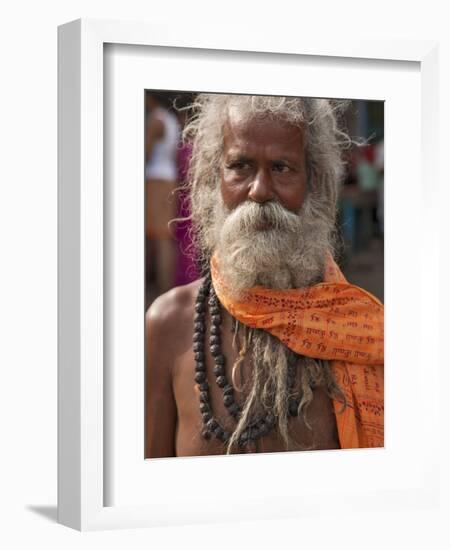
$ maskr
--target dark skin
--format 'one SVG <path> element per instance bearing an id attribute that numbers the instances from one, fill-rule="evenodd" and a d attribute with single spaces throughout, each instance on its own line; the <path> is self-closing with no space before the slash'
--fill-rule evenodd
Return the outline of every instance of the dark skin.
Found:
<path id="1" fill-rule="evenodd" d="M 147 356 L 146 361 L 146 431 L 145 452 L 147 458 L 225 454 L 226 446 L 216 438 L 206 442 L 201 436 L 202 420 L 199 408 L 199 394 L 194 381 L 195 372 L 192 345 L 194 306 L 201 280 L 176 288 L 159 297 L 148 310 L 146 317 Z M 221 193 L 225 205 L 232 210 L 247 199 L 260 203 L 275 200 L 291 211 L 298 212 L 307 193 L 305 161 L 302 129 L 274 121 L 243 121 L 232 113 L 224 127 L 224 146 L 221 170 Z M 312 430 L 307 427 L 301 418 L 290 418 L 289 428 L 294 448 L 329 449 L 339 448 L 335 418 L 331 401 L 324 389 L 319 387 L 314 390 L 314 397 L 308 409 L 307 418 Z M 225 429 L 232 432 L 235 424 L 230 418 L 224 405 L 222 391 L 215 382 L 212 357 L 206 353 L 206 365 L 212 410 Z M 222 333 L 222 346 L 226 361 L 226 373 L 229 383 L 232 379 L 231 371 L 238 354 L 237 346 L 233 344 L 233 323 L 229 314 L 223 310 Z M 274 430 L 251 446 L 247 452 L 275 452 L 287 450 L 278 432 Z M 244 403 L 246 384 L 251 380 L 252 364 L 248 353 L 235 378 L 236 385 L 244 391 L 235 391 L 236 402 Z M 209 319 L 207 314 L 206 343 L 209 337 Z M 237 448 L 234 452 L 246 452 Z"/>
<path id="2" fill-rule="evenodd" d="M 307 188 L 306 167 L 302 129 L 278 122 L 270 121 L 260 121 L 246 122 L 236 116 L 231 116 L 225 125 L 224 132 L 224 151 L 221 175 L 221 192 L 224 203 L 231 210 L 248 199 L 261 204 L 274 199 L 291 212 L 298 212 L 302 205 L 306 196 Z"/>

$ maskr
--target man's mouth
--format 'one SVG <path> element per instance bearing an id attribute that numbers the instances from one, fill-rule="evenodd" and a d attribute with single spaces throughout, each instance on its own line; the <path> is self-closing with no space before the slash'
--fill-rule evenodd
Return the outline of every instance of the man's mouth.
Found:
<path id="1" fill-rule="evenodd" d="M 254 229 L 257 231 L 263 231 L 271 229 L 273 227 L 272 223 L 267 220 L 261 219 L 254 222 Z"/>
<path id="2" fill-rule="evenodd" d="M 256 231 L 266 231 L 272 229 L 273 229 L 274 225 L 273 220 L 271 220 L 269 216 L 265 215 L 265 213 L 261 213 L 254 221 L 253 226 Z"/>

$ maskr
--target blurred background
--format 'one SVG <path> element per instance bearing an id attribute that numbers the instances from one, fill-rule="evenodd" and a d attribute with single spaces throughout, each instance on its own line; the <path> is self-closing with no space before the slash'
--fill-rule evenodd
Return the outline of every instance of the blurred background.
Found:
<path id="1" fill-rule="evenodd" d="M 186 218 L 189 214 L 185 193 L 180 187 L 185 183 L 191 151 L 189 144 L 181 144 L 181 133 L 186 121 L 188 111 L 182 109 L 190 105 L 196 93 L 172 91 L 147 91 L 145 97 L 145 194 L 146 198 L 145 227 L 146 234 L 145 263 L 146 310 L 156 297 L 173 287 L 189 283 L 199 277 L 189 237 L 189 220 L 170 222 L 177 218 Z M 337 261 L 348 281 L 367 290 L 383 301 L 384 293 L 384 103 L 380 101 L 351 100 L 344 116 L 344 126 L 349 135 L 362 145 L 354 145 L 345 152 L 346 174 L 340 193 L 337 227 L 338 243 L 338 254 Z"/>

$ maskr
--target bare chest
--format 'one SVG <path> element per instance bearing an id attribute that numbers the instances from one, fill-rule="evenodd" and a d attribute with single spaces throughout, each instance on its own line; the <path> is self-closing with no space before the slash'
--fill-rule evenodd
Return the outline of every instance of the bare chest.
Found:
<path id="1" fill-rule="evenodd" d="M 227 314 L 223 315 L 219 332 L 214 329 L 209 315 L 205 317 L 204 346 L 204 380 L 200 376 L 200 382 L 196 381 L 196 349 L 195 342 L 190 346 L 186 346 L 184 352 L 176 359 L 173 370 L 173 388 L 177 411 L 176 456 L 191 456 L 225 454 L 227 449 L 227 442 L 214 433 L 207 440 L 202 434 L 211 418 L 216 421 L 219 427 L 229 435 L 235 430 L 239 418 L 232 413 L 236 408 L 242 410 L 251 389 L 255 366 L 249 349 L 236 364 L 243 341 L 234 333 L 231 319 Z M 243 447 L 236 448 L 233 452 L 278 452 L 288 450 L 303 450 L 334 449 L 339 448 L 339 443 L 332 403 L 324 389 L 319 387 L 313 390 L 313 398 L 306 412 L 306 423 L 303 415 L 290 417 L 288 423 L 290 446 L 287 450 L 286 445 L 278 430 L 276 425 L 264 435 L 256 438 Z M 217 341 L 224 359 L 223 365 L 217 364 L 212 346 L 214 331 L 221 337 Z M 300 392 L 300 378 L 297 374 L 293 390 Z M 208 387 L 208 392 L 203 392 L 202 388 Z"/>

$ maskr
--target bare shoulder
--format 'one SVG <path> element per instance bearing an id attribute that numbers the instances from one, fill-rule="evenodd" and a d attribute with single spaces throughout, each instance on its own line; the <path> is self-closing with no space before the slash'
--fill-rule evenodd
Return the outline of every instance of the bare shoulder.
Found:
<path id="1" fill-rule="evenodd" d="M 190 284 L 175 288 L 157 298 L 146 312 L 146 373 L 145 377 L 146 429 L 146 457 L 161 457 L 176 456 L 175 446 L 177 419 L 177 404 L 175 398 L 173 382 L 175 370 L 181 361 L 181 365 L 186 351 L 192 349 L 192 337 L 195 300 L 201 280 Z"/>
<path id="2" fill-rule="evenodd" d="M 169 332 L 173 336 L 184 331 L 187 327 L 192 325 L 195 301 L 202 279 L 198 279 L 192 283 L 174 288 L 157 298 L 151 305 L 146 313 L 146 324 L 147 328 L 152 328 L 165 333 Z"/>

